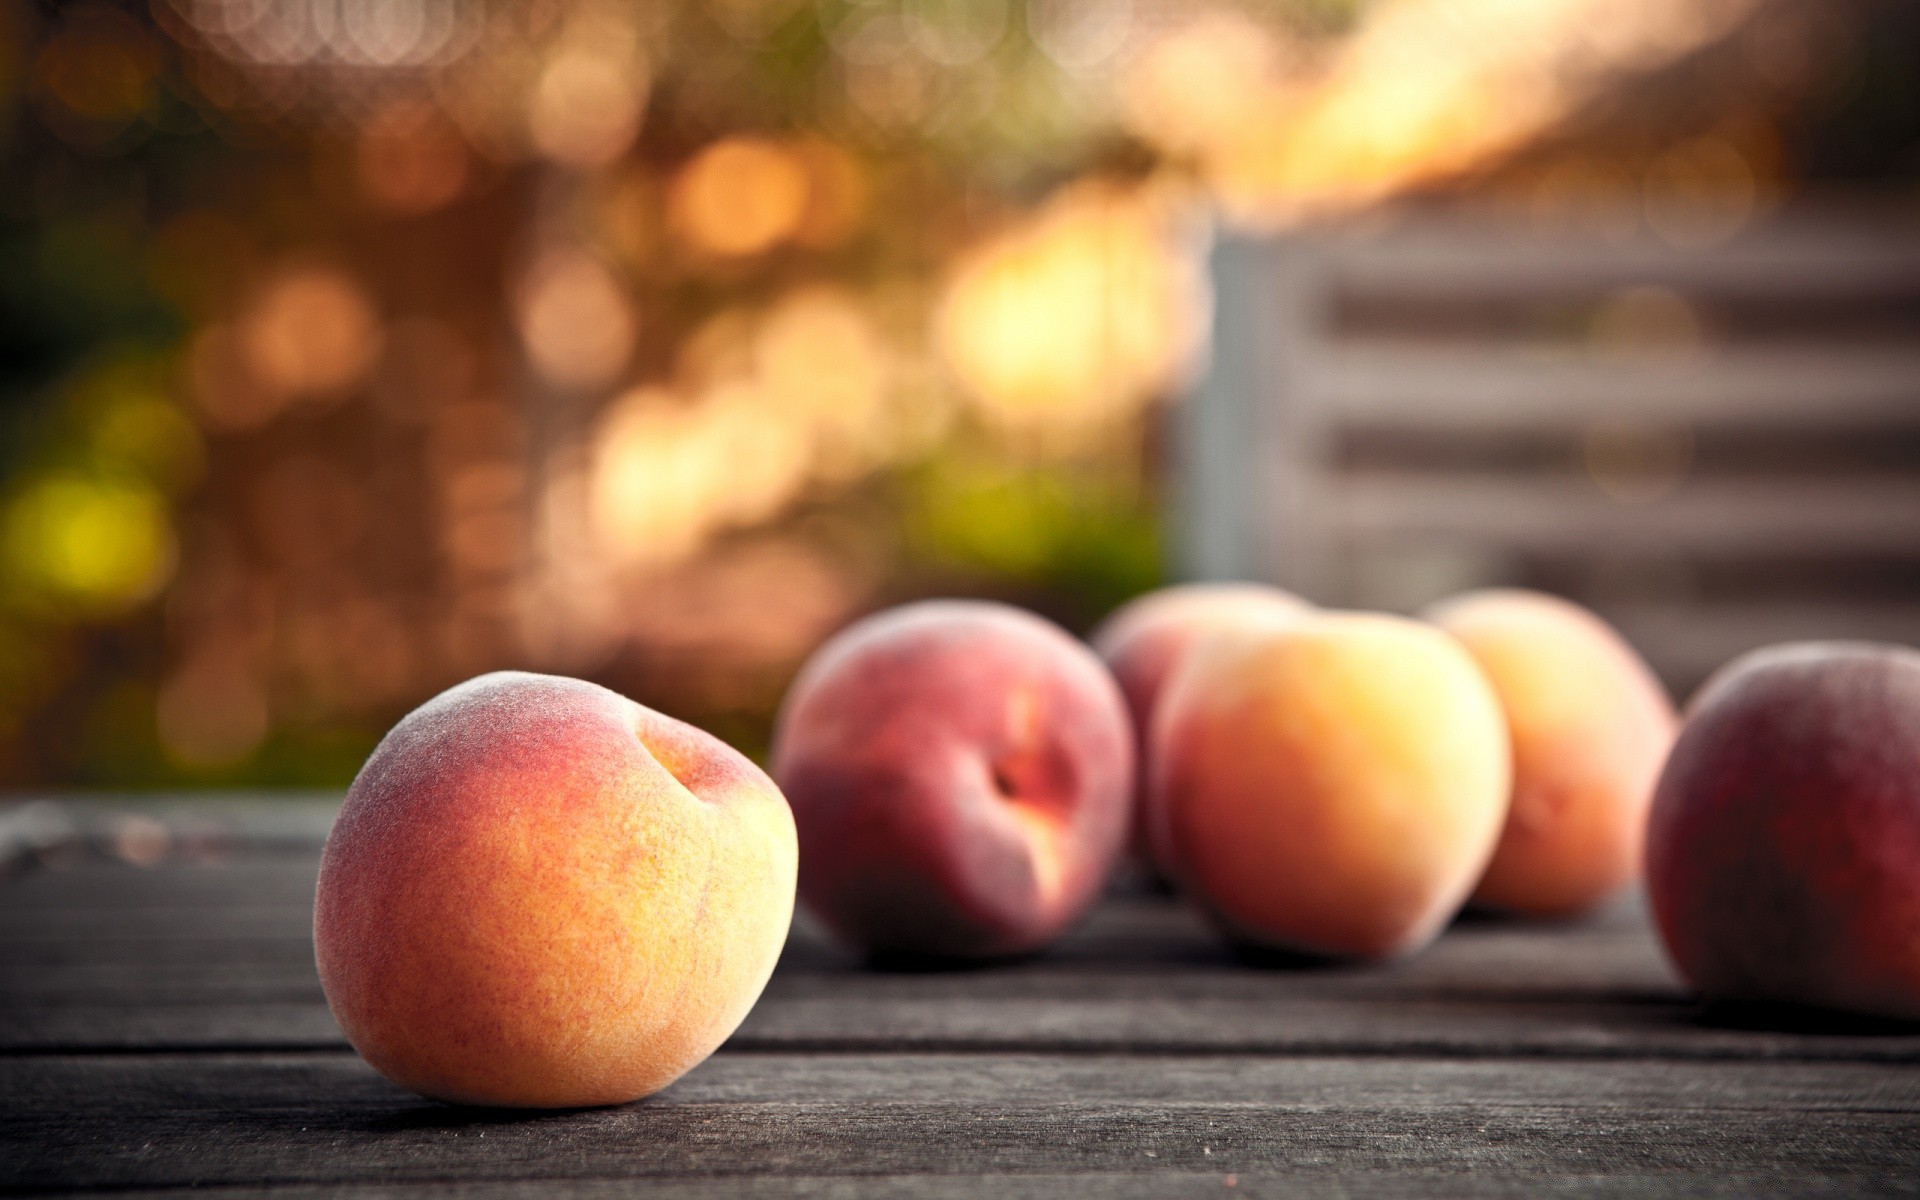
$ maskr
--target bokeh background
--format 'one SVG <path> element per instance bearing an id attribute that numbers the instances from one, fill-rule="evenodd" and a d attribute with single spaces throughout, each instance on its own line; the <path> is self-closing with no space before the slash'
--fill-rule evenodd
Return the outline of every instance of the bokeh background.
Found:
<path id="1" fill-rule="evenodd" d="M 1179 406 L 1206 371 L 1213 314 L 1205 248 L 1217 235 L 1292 238 L 1438 212 L 1471 212 L 1484 228 L 1699 248 L 1800 212 L 1920 215 L 1920 10 L 1864 0 L 243 0 L 0 3 L 0 785 L 342 784 L 398 715 L 449 683 L 501 666 L 582 674 L 761 752 L 783 686 L 812 646 L 856 614 L 919 595 L 970 594 L 1015 600 L 1082 631 L 1120 601 L 1192 566 L 1177 520 Z M 1690 451 L 1630 430 L 1570 450 L 1622 503 L 1688 469 Z M 1644 291 L 1560 323 L 1582 339 L 1701 329 L 1700 317 Z M 1920 289 L 1886 294 L 1858 322 L 1885 346 L 1912 346 Z M 1911 479 L 1920 448 L 1882 429 L 1871 438 L 1877 469 Z M 1915 569 L 1881 563 L 1880 594 L 1920 600 Z"/>

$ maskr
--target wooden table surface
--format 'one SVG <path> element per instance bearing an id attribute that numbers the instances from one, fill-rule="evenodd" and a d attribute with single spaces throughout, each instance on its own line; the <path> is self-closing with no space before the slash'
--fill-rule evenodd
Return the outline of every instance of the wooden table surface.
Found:
<path id="1" fill-rule="evenodd" d="M 1116 894 L 1056 951 L 1021 964 L 945 972 L 875 972 L 801 919 L 767 992 L 738 1034 L 705 1064 L 652 1100 L 609 1109 L 534 1114 L 462 1109 L 420 1099 L 380 1079 L 351 1052 L 329 1016 L 313 969 L 309 925 L 318 850 L 332 809 L 326 800 L 69 803 L 0 812 L 0 1057 L 0 1190 L 156 1192 L 192 1187 L 295 1194 L 553 1191 L 681 1196 L 844 1195 L 1711 1194 L 1920 1193 L 1920 1028 L 1767 1023 L 1698 1009 L 1675 982 L 1636 902 L 1572 926 L 1464 920 L 1425 953 L 1387 967 L 1254 965 L 1236 960 L 1189 910 L 1168 897 Z"/>

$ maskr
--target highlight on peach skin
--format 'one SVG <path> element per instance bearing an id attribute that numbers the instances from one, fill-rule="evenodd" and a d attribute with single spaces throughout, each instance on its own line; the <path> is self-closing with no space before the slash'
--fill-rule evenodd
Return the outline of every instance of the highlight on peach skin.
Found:
<path id="1" fill-rule="evenodd" d="M 1458 643 L 1432 626 L 1390 615 L 1311 613 L 1280 627 L 1222 635 L 1205 643 L 1177 672 L 1161 702 L 1152 732 L 1151 829 L 1155 855 L 1236 941 L 1326 956 L 1377 959 L 1409 953 L 1432 940 L 1465 900 L 1493 851 L 1507 808 L 1510 745 L 1498 701 L 1485 677 Z"/>
<path id="2" fill-rule="evenodd" d="M 1057 938 L 1097 897 L 1125 836 L 1132 785 L 1132 740 L 1119 690 L 1096 657 L 1068 634 L 1036 616 L 993 602 L 935 601 L 904 606 L 860 621 L 828 642 L 802 670 L 778 717 L 773 772 L 792 803 L 801 845 L 800 897 L 832 930 L 863 949 L 960 958 L 991 958 L 1035 951 Z"/>
<path id="3" fill-rule="evenodd" d="M 1920 1021 L 1920 704 L 1920 651 L 1868 643 L 1802 643 L 1753 652 L 1722 668 L 1693 701 L 1655 794 L 1648 836 L 1648 884 L 1654 912 L 1669 953 L 1682 975 L 1708 999 L 1799 1005 L 1879 1017 Z"/>
<path id="4" fill-rule="evenodd" d="M 776 786 L 757 766 L 712 736 L 588 682 L 505 671 L 483 676 L 440 694 L 406 717 L 382 740 L 356 778 L 325 847 L 316 898 L 315 955 L 330 1007 L 354 1047 L 384 1076 L 425 1095 L 462 1103 L 522 1107 L 587 1106 L 629 1101 L 655 1092 L 701 1062 L 737 1028 L 765 986 L 788 933 L 795 895 L 796 841 L 792 817 Z"/>
<path id="5" fill-rule="evenodd" d="M 1428 610 L 1425 616 L 1460 641 L 1486 674 L 1502 704 L 1512 740 L 1513 777 L 1510 807 L 1499 845 L 1471 899 L 1475 904 L 1533 916 L 1569 916 L 1594 908 L 1639 877 L 1647 809 L 1677 724 L 1671 700 L 1635 650 L 1594 613 L 1557 597 L 1521 590 L 1485 590 L 1457 596 Z"/>
<path id="6" fill-rule="evenodd" d="M 1172 672 L 1197 643 L 1213 634 L 1290 619 L 1312 609 L 1304 600 L 1280 589 L 1258 583 L 1198 583 L 1163 588 L 1139 597 L 1116 610 L 1089 637 L 1090 644 L 1111 670 L 1126 701 L 1133 724 L 1138 765 L 1135 812 L 1129 846 L 1139 858 L 1148 858 L 1145 781 L 1150 770 L 1148 736 L 1157 702 Z"/>

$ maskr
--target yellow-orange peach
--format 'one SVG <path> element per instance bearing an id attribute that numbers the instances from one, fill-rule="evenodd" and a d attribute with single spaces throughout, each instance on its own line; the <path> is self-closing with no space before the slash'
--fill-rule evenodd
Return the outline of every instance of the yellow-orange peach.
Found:
<path id="1" fill-rule="evenodd" d="M 790 811 L 773 782 L 751 762 L 704 732 L 582 680 L 498 672 L 450 689 L 404 718 L 377 747 L 353 784 L 323 852 L 316 905 L 315 944 L 320 975 L 332 1012 L 356 1049 L 383 1075 L 425 1095 L 463 1103 L 533 1107 L 599 1105 L 633 1100 L 660 1089 L 702 1061 L 738 1026 L 764 987 L 785 940 L 795 896 L 796 840 Z"/>
<path id="2" fill-rule="evenodd" d="M 1135 854 L 1147 858 L 1145 803 L 1149 748 L 1148 736 L 1158 699 L 1176 666 L 1200 640 L 1218 632 L 1283 621 L 1311 609 L 1304 600 L 1279 589 L 1258 583 L 1206 583 L 1168 587 L 1141 596 L 1114 611 L 1090 636 L 1089 642 L 1111 670 L 1125 698 L 1133 724 L 1139 767 L 1131 842 Z"/>
<path id="3" fill-rule="evenodd" d="M 1570 915 L 1593 907 L 1639 876 L 1647 809 L 1677 723 L 1672 704 L 1647 665 L 1615 631 L 1591 612 L 1558 598 L 1520 590 L 1489 590 L 1460 595 L 1429 610 L 1425 616 L 1460 640 L 1491 680 L 1507 717 L 1513 748 L 1513 783 L 1509 812 L 1500 843 L 1471 900 L 1478 904 L 1536 916 Z"/>
<path id="4" fill-rule="evenodd" d="M 1409 952 L 1431 940 L 1458 909 L 1489 859 L 1506 812 L 1510 753 L 1504 720 L 1490 685 L 1460 644 L 1429 625 L 1381 614 L 1313 613 L 1272 629 L 1238 631 L 1207 640 L 1179 669 L 1162 699 L 1152 732 L 1151 829 L 1156 858 L 1240 941 L 1328 956 L 1382 958 Z"/>
<path id="5" fill-rule="evenodd" d="M 806 665 L 782 708 L 775 740 L 773 772 L 792 801 L 802 847 L 800 890 L 806 904 L 843 938 L 869 951 L 986 959 L 1038 950 L 1059 935 L 1096 897 L 1122 845 L 1132 787 L 1132 740 L 1118 688 L 1094 655 L 1064 631 L 1033 615 L 994 602 L 936 601 L 909 605 L 865 619 L 830 640 Z"/>

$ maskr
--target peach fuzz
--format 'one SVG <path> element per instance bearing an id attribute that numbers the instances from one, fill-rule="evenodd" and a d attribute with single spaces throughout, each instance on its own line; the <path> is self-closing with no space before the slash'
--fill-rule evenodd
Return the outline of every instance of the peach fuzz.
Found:
<path id="1" fill-rule="evenodd" d="M 1659 928 L 1679 973 L 1709 999 L 1798 1005 L 1920 1022 L 1920 728 L 1920 653 L 1904 647 L 1863 643 L 1802 643 L 1753 652 L 1722 668 L 1692 701 L 1653 800 L 1647 846 L 1648 889 Z"/>
<path id="2" fill-rule="evenodd" d="M 1640 876 L 1647 807 L 1678 723 L 1671 701 L 1644 661 L 1613 629 L 1590 611 L 1552 596 L 1519 590 L 1489 590 L 1464 594 L 1430 608 L 1424 616 L 1458 639 L 1483 669 L 1500 699 L 1512 738 L 1513 778 L 1510 809 L 1498 848 L 1471 898 L 1473 903 L 1532 916 L 1567 916 L 1591 909 Z"/>
<path id="3" fill-rule="evenodd" d="M 795 896 L 796 837 L 789 809 L 772 781 L 747 759 L 704 732 L 580 680 L 510 672 L 486 675 L 444 692 L 401 720 L 377 747 L 354 781 L 324 849 L 313 926 L 319 972 L 332 1012 L 354 1046 L 381 1074 L 414 1091 L 456 1103 L 522 1107 L 606 1105 L 653 1094 L 702 1061 L 739 1025 L 763 989 L 785 941 Z"/>
<path id="4" fill-rule="evenodd" d="M 1125 837 L 1132 784 L 1132 739 L 1118 688 L 1091 651 L 1049 622 L 1001 604 L 938 600 L 908 605 L 862 620 L 830 640 L 805 666 L 783 705 L 776 732 L 773 771 L 792 802 L 801 844 L 800 894 L 807 906 L 844 939 L 869 951 L 987 959 L 1035 951 L 1055 939 L 1096 898 Z"/>
<path id="5" fill-rule="evenodd" d="M 1145 781 L 1150 770 L 1148 736 L 1158 699 L 1176 666 L 1203 639 L 1219 632 L 1287 620 L 1312 609 L 1304 600 L 1279 589 L 1258 583 L 1202 583 L 1166 587 L 1136 598 L 1114 611 L 1089 637 L 1090 644 L 1112 672 L 1127 703 L 1135 732 L 1139 782 L 1131 841 L 1136 854 L 1146 857 Z"/>
<path id="6" fill-rule="evenodd" d="M 1311 613 L 1277 628 L 1241 631 L 1208 640 L 1177 672 L 1161 702 L 1152 733 L 1151 829 L 1155 855 L 1238 942 L 1333 957 L 1380 959 L 1411 952 L 1433 939 L 1462 904 L 1494 849 L 1506 810 L 1510 752 L 1505 724 L 1491 686 L 1460 644 L 1429 625 L 1381 614 Z"/>

